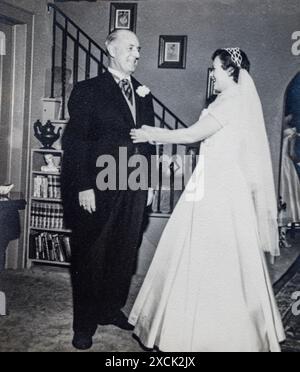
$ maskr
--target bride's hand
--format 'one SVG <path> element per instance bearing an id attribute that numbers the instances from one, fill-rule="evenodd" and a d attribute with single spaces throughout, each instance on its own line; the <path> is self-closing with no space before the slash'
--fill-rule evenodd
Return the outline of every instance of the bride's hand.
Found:
<path id="1" fill-rule="evenodd" d="M 145 127 L 144 125 L 142 129 L 132 129 L 130 133 L 131 138 L 133 141 L 133 143 L 143 143 L 150 142 L 151 140 L 149 133 Z"/>

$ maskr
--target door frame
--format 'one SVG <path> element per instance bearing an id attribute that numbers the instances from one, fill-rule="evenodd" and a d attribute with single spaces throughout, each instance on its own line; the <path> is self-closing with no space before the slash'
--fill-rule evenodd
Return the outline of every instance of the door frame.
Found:
<path id="1" fill-rule="evenodd" d="M 11 144 L 9 160 L 9 176 L 11 180 L 16 186 L 16 190 L 22 192 L 25 197 L 28 195 L 29 159 L 30 155 L 30 135 L 32 84 L 34 24 L 34 14 L 20 8 L 1 2 L 0 18 L 8 21 L 13 26 L 13 71 L 12 94 L 12 111 L 11 123 L 12 129 L 10 138 Z M 14 251 L 12 258 L 8 264 L 9 268 L 25 268 L 26 246 L 26 239 L 25 226 L 27 226 L 26 213 L 21 212 L 21 224 L 23 233 L 19 241 L 12 243 L 10 249 Z M 18 169 L 20 172 L 11 172 L 12 169 Z M 13 107 L 18 107 L 17 111 Z"/>

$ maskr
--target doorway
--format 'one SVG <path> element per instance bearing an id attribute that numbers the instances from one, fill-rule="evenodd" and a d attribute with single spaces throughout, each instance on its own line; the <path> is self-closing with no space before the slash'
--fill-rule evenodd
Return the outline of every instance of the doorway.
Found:
<path id="1" fill-rule="evenodd" d="M 6 51 L 5 55 L 0 56 L 0 184 L 4 184 L 11 183 L 15 185 L 14 191 L 22 192 L 25 197 L 27 193 L 28 159 L 29 139 L 30 102 L 31 92 L 31 76 L 33 28 L 33 15 L 19 8 L 15 8 L 5 3 L 1 3 L 0 18 L 0 31 L 4 33 L 6 41 Z M 7 268 L 15 269 L 24 267 L 25 245 L 24 233 L 19 240 L 11 243 L 7 252 Z M 25 220 L 25 213 L 21 213 L 21 221 L 22 229 L 24 232 Z"/>
<path id="2" fill-rule="evenodd" d="M 6 54 L 0 56 L 0 184 L 3 185 L 10 182 L 9 177 L 9 168 L 11 148 L 11 111 L 12 107 L 11 103 L 12 99 L 12 71 L 13 73 L 12 54 L 13 26 L 8 24 L 3 23 L 0 18 L 0 29 L 5 35 Z"/>

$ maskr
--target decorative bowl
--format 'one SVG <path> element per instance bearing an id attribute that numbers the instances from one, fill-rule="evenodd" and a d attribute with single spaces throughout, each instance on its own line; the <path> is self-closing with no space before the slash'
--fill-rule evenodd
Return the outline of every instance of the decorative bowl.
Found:
<path id="1" fill-rule="evenodd" d="M 14 185 L 13 184 L 11 185 L 0 186 L 0 196 L 5 196 L 9 194 L 12 189 L 13 189 Z"/>

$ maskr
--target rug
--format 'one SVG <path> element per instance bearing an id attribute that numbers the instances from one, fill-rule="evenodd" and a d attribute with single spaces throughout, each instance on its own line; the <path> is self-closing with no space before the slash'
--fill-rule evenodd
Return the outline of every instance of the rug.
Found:
<path id="1" fill-rule="evenodd" d="M 300 260 L 299 258 L 286 274 L 273 286 L 276 294 L 276 299 L 282 316 L 287 338 L 285 342 L 282 346 L 282 352 L 300 352 Z"/>
<path id="2" fill-rule="evenodd" d="M 35 268 L 27 271 L 8 271 L 1 274 L 0 290 L 4 291 L 7 296 L 9 315 L 5 317 L 0 317 L 0 352 L 77 352 L 70 344 L 72 336 L 72 300 L 70 280 L 68 272 L 60 269 Z M 293 301 L 291 299 L 292 294 L 300 289 L 300 273 L 295 271 L 285 284 L 277 288 L 277 299 L 284 321 L 288 338 L 283 347 L 284 352 L 300 352 L 300 331 L 299 327 L 300 317 L 294 316 L 292 312 Z M 131 332 L 124 331 L 112 326 L 99 327 L 94 339 L 94 345 L 91 351 L 96 352 L 139 352 L 143 351 L 137 341 L 133 339 Z M 142 282 L 143 277 L 134 277 L 128 302 L 124 312 L 129 312 Z"/>

